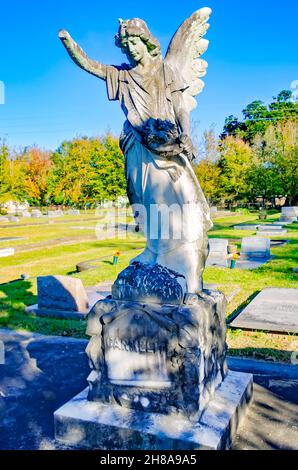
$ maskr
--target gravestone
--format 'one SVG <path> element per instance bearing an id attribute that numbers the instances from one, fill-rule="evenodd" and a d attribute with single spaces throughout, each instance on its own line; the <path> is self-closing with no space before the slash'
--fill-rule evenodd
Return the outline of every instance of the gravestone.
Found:
<path id="1" fill-rule="evenodd" d="M 19 222 L 19 218 L 15 216 L 12 216 L 12 215 L 8 217 L 9 221 L 9 222 L 14 223 L 15 223 Z"/>
<path id="2" fill-rule="evenodd" d="M 13 248 L 2 248 L 4 249 L 0 249 L 0 257 L 6 257 L 13 256 L 15 253 L 15 249 Z"/>
<path id="3" fill-rule="evenodd" d="M 230 324 L 234 328 L 238 328 L 286 333 L 298 333 L 298 289 L 292 288 L 264 288 Z"/>
<path id="4" fill-rule="evenodd" d="M 234 228 L 236 230 L 252 231 L 256 231 L 258 229 L 259 225 L 260 224 L 237 224 L 239 225 L 235 225 Z"/>
<path id="5" fill-rule="evenodd" d="M 228 267 L 228 240 L 224 239 L 214 238 L 209 238 L 209 254 L 207 259 L 206 266 L 211 266 Z"/>
<path id="6" fill-rule="evenodd" d="M 288 232 L 287 231 L 283 226 L 279 225 L 272 224 L 268 224 L 266 225 L 259 225 L 258 229 L 258 233 L 259 233 L 265 236 L 281 236 L 286 234 Z"/>
<path id="7" fill-rule="evenodd" d="M 63 211 L 61 210 L 57 210 L 53 211 L 49 210 L 47 213 L 48 217 L 60 217 L 64 215 Z"/>
<path id="8" fill-rule="evenodd" d="M 8 223 L 9 222 L 9 218 L 4 216 L 0 216 L 0 223 Z"/>
<path id="9" fill-rule="evenodd" d="M 30 218 L 31 217 L 31 213 L 28 211 L 23 211 L 21 214 L 22 217 L 25 218 Z"/>
<path id="10" fill-rule="evenodd" d="M 68 215 L 76 216 L 80 215 L 80 210 L 76 209 L 70 209 L 65 213 Z"/>
<path id="11" fill-rule="evenodd" d="M 45 316 L 70 319 L 76 319 L 79 317 L 85 317 L 89 310 L 88 298 L 86 292 L 80 279 L 58 275 L 56 276 L 41 276 L 37 278 L 38 304 L 31 306 L 26 309 L 27 313 L 34 314 L 40 316 Z"/>
<path id="12" fill-rule="evenodd" d="M 41 218 L 43 216 L 41 211 L 38 209 L 33 209 L 31 212 L 31 216 L 34 218 Z"/>
<path id="13" fill-rule="evenodd" d="M 270 239 L 262 237 L 252 236 L 254 237 L 245 237 L 242 239 L 241 250 L 241 257 L 245 259 L 250 258 L 270 258 Z"/>
<path id="14" fill-rule="evenodd" d="M 282 207 L 282 211 L 280 219 L 282 221 L 294 222 L 297 221 L 297 216 L 298 216 L 296 207 Z"/>

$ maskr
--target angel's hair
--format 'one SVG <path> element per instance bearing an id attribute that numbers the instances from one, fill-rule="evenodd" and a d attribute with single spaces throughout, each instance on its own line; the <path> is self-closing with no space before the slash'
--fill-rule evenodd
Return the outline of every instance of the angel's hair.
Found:
<path id="1" fill-rule="evenodd" d="M 161 55 L 161 49 L 160 45 L 158 41 L 150 32 L 145 21 L 138 18 L 134 18 L 130 20 L 120 20 L 119 30 L 115 37 L 115 45 L 120 48 L 121 48 L 124 53 L 128 53 L 127 42 L 129 37 L 136 36 L 140 38 L 145 44 L 149 53 L 152 57 L 156 57 Z"/>

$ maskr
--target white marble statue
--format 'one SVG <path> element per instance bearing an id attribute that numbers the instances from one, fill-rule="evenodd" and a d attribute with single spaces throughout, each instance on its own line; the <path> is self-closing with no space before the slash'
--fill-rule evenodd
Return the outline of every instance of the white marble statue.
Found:
<path id="1" fill-rule="evenodd" d="M 208 48 L 208 41 L 203 38 L 209 26 L 207 22 L 211 13 L 210 8 L 202 8 L 189 17 L 179 28 L 172 39 L 165 58 L 163 59 L 159 42 L 153 37 L 144 21 L 140 19 L 120 20 L 119 32 L 116 36 L 116 44 L 128 58 L 129 64 L 118 66 L 105 65 L 90 59 L 64 29 L 59 32 L 59 36 L 73 61 L 86 71 L 106 81 L 108 100 L 119 100 L 126 119 L 120 139 L 121 148 L 125 156 L 125 162 L 128 198 L 135 210 L 136 218 L 143 218 L 147 240 L 146 248 L 134 261 L 151 264 L 159 264 L 175 271 L 184 276 L 183 285 L 184 292 L 197 293 L 202 290 L 202 275 L 208 251 L 208 241 L 207 232 L 212 226 L 209 208 L 191 165 L 196 153 L 190 135 L 190 111 L 197 105 L 194 97 L 201 91 L 204 85 L 200 78 L 206 74 L 207 62 L 199 58 Z M 163 215 L 158 223 L 158 211 Z"/>

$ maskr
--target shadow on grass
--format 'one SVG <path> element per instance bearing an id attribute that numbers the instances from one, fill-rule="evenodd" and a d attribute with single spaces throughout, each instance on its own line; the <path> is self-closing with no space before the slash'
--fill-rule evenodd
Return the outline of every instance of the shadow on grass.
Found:
<path id="1" fill-rule="evenodd" d="M 85 337 L 85 323 L 74 320 L 47 318 L 43 318 L 25 313 L 25 307 L 32 305 L 37 303 L 37 296 L 31 292 L 32 286 L 32 280 L 30 281 L 15 281 L 0 285 L 0 328 L 10 328 L 16 330 L 22 329 L 33 332 L 49 335 L 58 335 L 78 337 Z"/>
<path id="2" fill-rule="evenodd" d="M 229 347 L 228 352 L 228 356 L 248 358 L 250 359 L 261 360 L 269 362 L 281 362 L 290 363 L 291 356 L 293 351 L 275 349 L 271 348 L 257 348 L 253 347 L 235 348 Z"/>

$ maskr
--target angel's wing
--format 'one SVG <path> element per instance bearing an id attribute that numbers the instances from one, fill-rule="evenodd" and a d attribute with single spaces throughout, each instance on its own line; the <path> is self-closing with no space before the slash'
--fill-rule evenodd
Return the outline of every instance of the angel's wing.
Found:
<path id="1" fill-rule="evenodd" d="M 199 78 L 206 75 L 208 65 L 206 61 L 199 58 L 207 49 L 210 42 L 203 38 L 209 28 L 208 20 L 212 12 L 211 8 L 202 8 L 193 13 L 190 17 L 183 22 L 174 35 L 169 45 L 165 59 L 165 63 L 175 70 L 179 70 L 188 88 L 184 91 L 185 101 L 188 111 L 190 111 L 196 107 L 197 103 L 194 97 L 201 92 L 204 86 L 204 82 Z"/>

